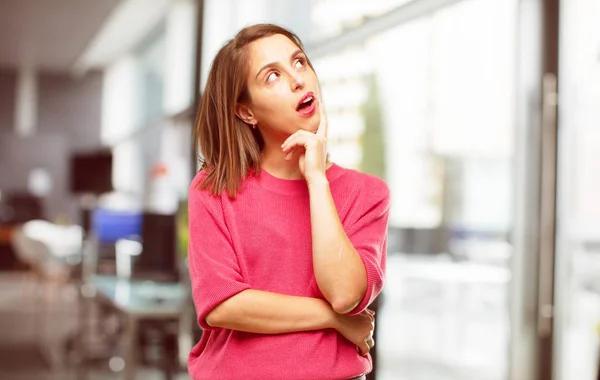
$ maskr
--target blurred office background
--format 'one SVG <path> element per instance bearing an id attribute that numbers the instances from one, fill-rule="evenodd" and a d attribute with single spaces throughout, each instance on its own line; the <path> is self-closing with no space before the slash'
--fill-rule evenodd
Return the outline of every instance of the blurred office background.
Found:
<path id="1" fill-rule="evenodd" d="M 597 380 L 600 351 L 600 33 L 597 24 L 600 0 L 587 0 L 137 0 L 0 0 L 0 361 L 0 379 L 189 379 L 184 368 L 188 351 L 201 334 L 190 299 L 186 263 L 187 188 L 196 168 L 191 133 L 197 105 L 211 61 L 218 49 L 242 27 L 256 22 L 273 22 L 294 30 L 303 40 L 320 79 L 330 122 L 329 147 L 332 159 L 340 165 L 378 175 L 387 181 L 392 195 L 386 287 L 378 302 L 374 379 L 457 380 Z"/>

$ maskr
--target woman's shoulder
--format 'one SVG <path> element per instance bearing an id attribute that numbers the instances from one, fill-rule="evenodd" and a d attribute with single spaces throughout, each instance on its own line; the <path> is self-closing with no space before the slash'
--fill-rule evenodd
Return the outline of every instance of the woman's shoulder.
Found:
<path id="1" fill-rule="evenodd" d="M 255 175 L 251 173 L 247 175 L 245 179 L 243 180 L 236 196 L 232 198 L 228 195 L 227 188 L 217 192 L 212 191 L 212 185 L 210 177 L 209 179 L 210 171 L 207 169 L 201 169 L 195 175 L 190 184 L 188 193 L 190 197 L 192 197 L 215 200 L 219 200 L 222 202 L 227 202 L 232 201 L 243 192 L 244 188 L 248 186 L 249 183 L 256 182 L 257 180 Z"/>
<path id="2" fill-rule="evenodd" d="M 192 180 L 189 187 L 188 194 L 190 200 L 202 201 L 203 202 L 209 201 L 211 203 L 215 201 L 220 201 L 221 196 L 212 192 L 210 188 L 205 182 L 209 174 L 208 170 L 204 169 L 198 171 Z"/>
<path id="3" fill-rule="evenodd" d="M 341 174 L 338 178 L 344 185 L 349 185 L 354 186 L 359 193 L 373 195 L 378 198 L 385 198 L 389 197 L 390 190 L 387 184 L 384 180 L 377 176 L 359 171 L 354 169 L 343 168 L 338 166 L 340 168 Z"/>
<path id="4" fill-rule="evenodd" d="M 202 169 L 197 172 L 193 178 L 190 184 L 189 189 L 190 193 L 194 192 L 195 193 L 200 192 L 198 193 L 203 193 L 207 191 L 207 190 L 202 189 L 202 185 L 208 176 L 208 172 L 206 169 Z"/>

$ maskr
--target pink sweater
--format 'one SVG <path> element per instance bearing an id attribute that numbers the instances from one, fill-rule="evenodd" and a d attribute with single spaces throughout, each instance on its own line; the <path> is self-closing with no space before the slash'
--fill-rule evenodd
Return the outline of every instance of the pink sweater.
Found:
<path id="1" fill-rule="evenodd" d="M 196 380 L 312 380 L 347 379 L 369 372 L 372 366 L 370 356 L 364 357 L 359 354 L 354 345 L 333 329 L 275 335 L 264 335 L 209 327 L 205 321 L 206 315 L 217 305 L 245 289 L 263 290 L 287 295 L 324 298 L 316 283 L 312 262 L 309 197 L 305 180 L 285 180 L 274 177 L 264 170 L 260 174 L 248 176 L 236 199 L 231 199 L 224 193 L 218 198 L 196 188 L 206 173 L 200 172 L 192 182 L 189 195 L 189 220 L 190 224 L 189 263 L 193 297 L 199 322 L 204 330 L 201 340 L 191 351 L 188 364 L 190 375 Z M 385 183 L 379 178 L 343 168 L 334 164 L 326 171 L 332 194 L 345 230 L 364 262 L 368 284 L 365 297 L 350 314 L 356 314 L 364 310 L 382 290 L 386 261 L 387 225 L 389 210 L 389 190 Z"/>

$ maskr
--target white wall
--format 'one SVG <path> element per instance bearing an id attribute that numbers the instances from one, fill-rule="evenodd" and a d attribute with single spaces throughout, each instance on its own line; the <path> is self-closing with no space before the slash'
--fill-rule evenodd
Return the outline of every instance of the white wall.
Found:
<path id="1" fill-rule="evenodd" d="M 309 17 L 310 1 L 253 0 L 205 0 L 203 31 L 203 50 L 201 66 L 201 88 L 204 88 L 211 63 L 218 51 L 228 40 L 232 39 L 239 30 L 246 26 L 258 23 L 273 23 L 288 28 L 299 36 L 305 44 L 308 42 L 310 23 Z"/>

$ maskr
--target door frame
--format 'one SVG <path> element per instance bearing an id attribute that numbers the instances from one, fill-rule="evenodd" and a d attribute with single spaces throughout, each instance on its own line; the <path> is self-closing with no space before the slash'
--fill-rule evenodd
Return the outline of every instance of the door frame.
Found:
<path id="1" fill-rule="evenodd" d="M 515 212 L 513 269 L 513 279 L 511 289 L 511 336 L 509 380 L 529 379 L 548 380 L 553 379 L 554 302 L 556 222 L 557 164 L 557 150 L 559 14 L 559 0 L 518 0 L 518 45 L 516 101 L 517 117 L 516 127 L 515 184 Z"/>

